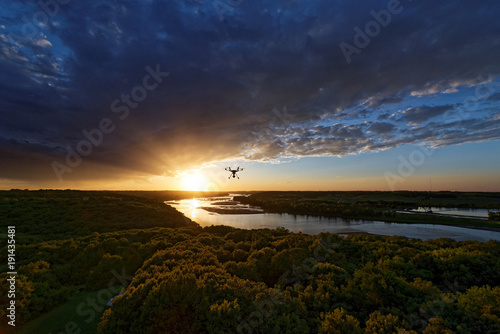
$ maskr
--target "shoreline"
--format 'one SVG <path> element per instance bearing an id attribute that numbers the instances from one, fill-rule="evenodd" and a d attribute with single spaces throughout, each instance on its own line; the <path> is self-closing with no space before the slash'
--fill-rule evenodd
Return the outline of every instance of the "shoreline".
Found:
<path id="1" fill-rule="evenodd" d="M 442 217 L 446 217 L 462 219 L 474 219 L 487 221 L 489 219 L 486 217 L 472 216 L 453 214 L 446 214 L 430 212 L 409 211 L 403 210 L 399 210 L 395 212 L 398 213 L 408 214 L 421 215 L 433 216 Z"/>
<path id="2" fill-rule="evenodd" d="M 272 213 L 274 212 L 258 211 L 247 209 L 226 209 L 206 207 L 199 207 L 206 211 L 228 216 L 230 215 L 249 214 L 259 214 Z M 469 225 L 439 224 L 441 223 L 426 223 L 422 222 L 416 223 L 377 220 L 385 223 L 402 224 L 410 224 L 408 225 L 417 224 L 434 225 L 451 226 L 472 229 L 489 231 L 496 232 L 500 232 L 500 227 L 475 226 Z M 350 232 L 347 234 L 369 234 L 371 233 L 359 232 Z M 303 215 L 307 216 L 318 217 L 313 215 Z M 370 234 L 373 235 L 379 235 L 377 234 Z M 281 212 L 276 214 L 282 214 Z M 283 212 L 289 214 L 291 213 Z M 332 218 L 331 216 L 327 218 Z"/>
<path id="3" fill-rule="evenodd" d="M 217 214 L 226 215 L 247 214 L 262 214 L 267 212 L 262 211 L 258 211 L 250 209 L 243 208 L 239 209 L 226 209 L 207 207 L 199 207 L 199 209 L 202 209 L 208 212 L 217 213 Z"/>
<path id="4" fill-rule="evenodd" d="M 500 227 L 497 228 L 495 227 L 476 226 L 456 226 L 458 227 L 462 227 L 472 229 L 485 230 L 495 232 L 500 232 Z M 447 225 L 450 226 L 455 226 L 453 225 Z"/>

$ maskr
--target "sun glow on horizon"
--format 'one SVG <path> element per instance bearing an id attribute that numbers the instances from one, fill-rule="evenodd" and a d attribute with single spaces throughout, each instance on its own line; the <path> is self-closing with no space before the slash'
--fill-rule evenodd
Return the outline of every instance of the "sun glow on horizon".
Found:
<path id="1" fill-rule="evenodd" d="M 190 173 L 192 174 L 187 174 L 182 177 L 181 180 L 181 184 L 182 190 L 189 191 L 204 191 L 207 185 L 207 181 L 206 179 L 202 174 L 198 173 Z"/>

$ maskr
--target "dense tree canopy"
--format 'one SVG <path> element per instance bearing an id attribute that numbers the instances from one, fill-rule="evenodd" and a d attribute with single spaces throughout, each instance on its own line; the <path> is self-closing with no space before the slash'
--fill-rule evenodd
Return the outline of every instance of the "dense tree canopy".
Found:
<path id="1" fill-rule="evenodd" d="M 101 333 L 352 333 L 494 333 L 500 331 L 500 242 L 458 242 L 448 239 L 425 241 L 396 237 L 365 235 L 351 235 L 344 237 L 332 234 L 309 235 L 291 233 L 284 229 L 243 230 L 225 226 L 200 227 L 190 221 L 186 221 L 176 212 L 159 206 L 160 202 L 123 195 L 68 193 L 67 200 L 58 192 L 44 194 L 42 200 L 37 192 L 16 196 L 4 191 L 0 209 L 21 232 L 21 242 L 17 245 L 19 325 L 43 315 L 82 291 L 107 290 L 96 300 Z M 67 221 L 75 230 L 66 230 L 64 226 L 56 233 L 44 233 L 56 226 L 50 219 L 58 219 L 59 225 Z M 93 204 L 87 219 L 71 218 L 68 212 L 84 214 L 87 203 Z M 111 307 L 104 306 L 110 297 L 117 295 L 123 286 L 126 292 L 115 298 Z M 7 290 L 6 274 L 0 274 L 0 289 Z M 110 218 L 109 226 L 99 218 L 107 214 Z M 77 315 L 75 322 L 84 322 L 88 318 Z M 14 203 L 26 202 L 23 211 Z M 1 292 L 2 306 L 6 301 L 6 294 Z M 35 212 L 47 212 L 40 219 Z M 2 258 L 7 253 L 5 246 L 1 251 Z M 116 209 L 102 205 L 105 201 Z"/>
<path id="2" fill-rule="evenodd" d="M 488 333 L 500 329 L 498 305 L 500 301 L 498 282 L 500 278 L 499 242 L 460 242 L 444 239 L 424 242 L 400 237 L 352 236 L 345 238 L 329 234 L 310 236 L 279 230 L 244 231 L 218 227 L 203 229 L 200 233 L 163 250 L 158 251 L 139 269 L 127 290 L 105 314 L 100 327 L 103 333 L 115 333 L 129 326 L 145 334 L 165 331 L 189 333 L 207 332 L 212 333 L 317 333 L 361 333 L 432 332 L 438 329 L 456 332 Z M 235 247 L 234 239 L 238 240 L 239 246 Z"/>

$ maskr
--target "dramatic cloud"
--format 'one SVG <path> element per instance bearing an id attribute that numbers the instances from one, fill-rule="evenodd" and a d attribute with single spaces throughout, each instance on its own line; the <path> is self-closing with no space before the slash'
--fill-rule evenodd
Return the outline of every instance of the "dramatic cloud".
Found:
<path id="1" fill-rule="evenodd" d="M 233 158 L 267 161 L 288 157 L 355 154 L 375 150 L 383 150 L 411 143 L 439 146 L 500 139 L 498 110 L 500 34 L 500 3 L 467 0 L 458 2 L 401 1 L 398 12 L 376 32 L 366 30 L 367 24 L 377 21 L 371 12 L 381 13 L 389 8 L 386 1 L 355 3 L 351 1 L 254 1 L 226 2 L 220 7 L 210 0 L 149 1 L 70 1 L 55 8 L 37 6 L 36 2 L 11 2 L 3 6 L 0 21 L 0 148 L 3 162 L 0 166 L 0 178 L 24 180 L 70 178 L 77 180 L 100 178 L 157 175 L 172 175 L 184 169 Z M 348 62 L 340 46 L 342 42 L 359 47 Z"/>
<path id="2" fill-rule="evenodd" d="M 420 123 L 428 120 L 435 117 L 440 116 L 449 111 L 452 110 L 452 106 L 438 106 L 434 107 L 424 106 L 418 107 L 410 108 L 406 110 L 402 111 L 402 119 L 411 122 Z"/>
<path id="3" fill-rule="evenodd" d="M 369 128 L 369 130 L 374 132 L 378 134 L 383 134 L 390 133 L 395 129 L 395 125 L 390 123 L 384 122 L 374 122 Z"/>

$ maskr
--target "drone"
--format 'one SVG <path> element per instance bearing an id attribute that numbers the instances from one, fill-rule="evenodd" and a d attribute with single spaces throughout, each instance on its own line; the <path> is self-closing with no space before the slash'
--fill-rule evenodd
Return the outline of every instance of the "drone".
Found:
<path id="1" fill-rule="evenodd" d="M 233 178 L 236 178 L 236 176 L 239 180 L 238 174 L 237 176 L 237 172 L 242 171 L 243 171 L 243 168 L 238 167 L 237 169 L 231 169 L 231 167 L 227 167 L 226 169 L 225 167 L 225 170 L 230 172 L 231 173 L 228 178 L 229 179 L 230 179 L 232 175 Z"/>

